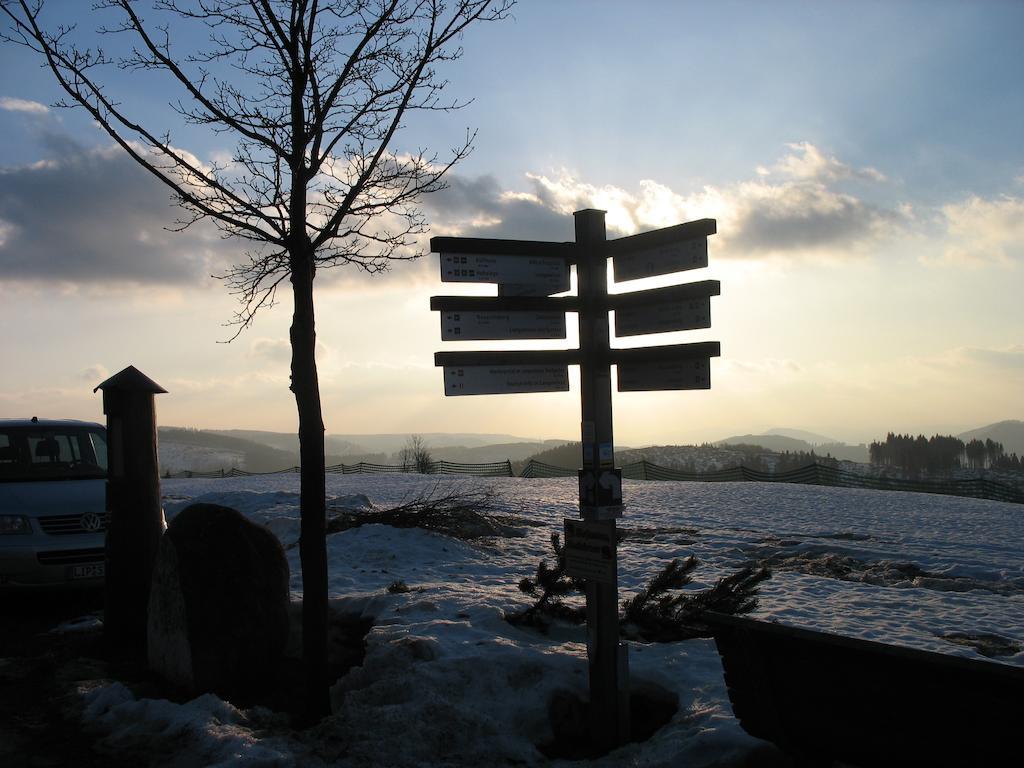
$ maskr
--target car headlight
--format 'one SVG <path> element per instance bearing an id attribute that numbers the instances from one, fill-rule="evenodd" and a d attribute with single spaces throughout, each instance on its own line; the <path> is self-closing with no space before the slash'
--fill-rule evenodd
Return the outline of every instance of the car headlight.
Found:
<path id="1" fill-rule="evenodd" d="M 0 535 L 9 534 L 30 534 L 32 531 L 30 521 L 28 517 L 19 515 L 0 515 Z"/>

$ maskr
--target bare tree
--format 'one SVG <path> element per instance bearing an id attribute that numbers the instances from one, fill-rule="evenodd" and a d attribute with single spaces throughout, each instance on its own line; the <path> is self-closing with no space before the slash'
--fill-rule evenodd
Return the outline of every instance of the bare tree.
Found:
<path id="1" fill-rule="evenodd" d="M 94 7 L 114 19 L 98 33 L 131 39 L 119 57 L 77 42 L 77 30 L 46 15 L 43 0 L 0 0 L 8 25 L 3 38 L 31 48 L 43 58 L 67 97 L 60 105 L 83 107 L 114 142 L 171 191 L 184 212 L 181 229 L 205 219 L 249 246 L 245 259 L 220 275 L 240 302 L 235 339 L 260 309 L 273 305 L 278 287 L 288 280 L 293 295 L 291 385 L 298 411 L 301 470 L 301 561 L 303 581 L 303 650 L 307 679 L 307 716 L 317 717 L 329 712 L 326 657 L 327 583 L 323 422 L 315 357 L 314 279 L 318 269 L 348 263 L 376 273 L 396 259 L 414 258 L 416 237 L 426 229 L 416 202 L 421 195 L 443 188 L 445 174 L 471 150 L 471 133 L 443 160 L 423 149 L 404 155 L 388 148 L 411 112 L 456 109 L 462 104 L 441 99 L 446 82 L 438 77 L 435 66 L 460 57 L 459 38 L 471 23 L 505 18 L 515 0 L 155 0 L 144 16 L 136 0 L 99 0 Z M 164 75 L 172 107 L 184 122 L 230 136 L 235 145 L 231 163 L 204 163 L 175 144 L 169 127 L 148 125 L 103 77 L 110 67 Z M 205 30 L 204 35 L 184 34 L 191 25 Z"/>
<path id="2" fill-rule="evenodd" d="M 401 462 L 404 471 L 413 471 L 423 474 L 430 474 L 433 469 L 433 459 L 432 454 L 427 443 L 421 435 L 415 434 L 409 436 L 399 455 Z"/>

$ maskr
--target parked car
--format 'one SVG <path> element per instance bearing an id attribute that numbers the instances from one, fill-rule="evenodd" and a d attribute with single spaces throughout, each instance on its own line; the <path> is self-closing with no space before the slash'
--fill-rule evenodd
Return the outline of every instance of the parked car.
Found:
<path id="1" fill-rule="evenodd" d="M 104 583 L 104 543 L 109 520 L 105 508 L 105 482 L 107 474 L 107 446 L 105 429 L 102 425 L 84 421 L 33 419 L 0 419 L 0 589 L 66 586 L 97 587 Z"/>

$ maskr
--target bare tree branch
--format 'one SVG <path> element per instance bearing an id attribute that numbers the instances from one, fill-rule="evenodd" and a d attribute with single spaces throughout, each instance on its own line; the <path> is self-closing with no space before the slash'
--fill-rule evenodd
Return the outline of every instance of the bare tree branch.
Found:
<path id="1" fill-rule="evenodd" d="M 417 238 L 426 232 L 426 220 L 416 204 L 422 195 L 444 188 L 446 174 L 472 150 L 472 132 L 443 161 L 422 149 L 402 153 L 391 146 L 410 112 L 458 109 L 461 103 L 440 101 L 447 82 L 438 78 L 435 68 L 462 55 L 456 41 L 472 23 L 505 19 L 515 0 L 152 0 L 152 18 L 141 14 L 137 0 L 99 0 L 93 11 L 114 21 L 98 30 L 116 45 L 129 40 L 117 59 L 98 48 L 81 47 L 75 26 L 44 24 L 44 0 L 0 0 L 0 39 L 29 48 L 43 58 L 68 100 L 60 105 L 82 107 L 130 157 L 172 191 L 185 213 L 172 228 L 182 230 L 208 219 L 226 236 L 252 244 L 245 258 L 218 275 L 238 302 L 233 340 L 276 300 L 278 288 L 289 281 L 293 300 L 291 382 L 299 418 L 302 511 L 300 546 L 303 581 L 303 652 L 307 678 L 307 716 L 315 720 L 327 712 L 324 433 L 315 351 L 316 343 L 313 283 L 318 269 L 349 264 L 375 274 L 393 262 L 418 258 Z M 163 79 L 169 106 L 181 121 L 234 141 L 231 160 L 206 163 L 172 142 L 171 133 L 134 117 L 133 103 L 119 100 L 103 75 L 111 66 Z M 180 42 L 202 41 L 192 51 L 178 48 Z"/>

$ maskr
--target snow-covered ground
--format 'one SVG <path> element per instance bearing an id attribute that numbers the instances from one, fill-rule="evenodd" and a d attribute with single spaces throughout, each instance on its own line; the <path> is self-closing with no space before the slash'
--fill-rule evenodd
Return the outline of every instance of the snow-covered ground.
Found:
<path id="1" fill-rule="evenodd" d="M 328 492 L 336 505 L 393 505 L 427 491 L 495 489 L 499 510 L 545 523 L 523 529 L 524 537 L 463 542 L 420 530 L 366 526 L 329 536 L 330 584 L 334 610 L 374 617 L 366 659 L 333 687 L 335 714 L 311 732 L 289 732 L 280 717 L 261 709 L 241 711 L 209 694 L 186 704 L 137 698 L 117 682 L 85 691 L 85 718 L 120 752 L 138 749 L 164 765 L 492 766 L 549 764 L 534 746 L 551 739 L 546 702 L 559 689 L 586 695 L 585 630 L 561 627 L 547 636 L 508 625 L 502 612 L 528 603 L 515 585 L 550 554 L 550 534 L 561 531 L 563 517 L 576 517 L 575 479 L 547 479 L 329 475 Z M 999 635 L 1019 647 L 1024 639 L 1024 509 L 1018 505 L 933 495 L 756 483 L 626 482 L 623 491 L 628 507 L 620 526 L 632 532 L 620 547 L 620 595 L 626 597 L 674 558 L 695 554 L 703 564 L 696 573 L 701 587 L 755 559 L 773 562 L 774 576 L 762 586 L 758 615 L 775 621 L 964 656 L 979 656 L 973 648 L 942 638 L 952 633 Z M 688 766 L 743 765 L 764 745 L 745 734 L 732 716 L 713 640 L 630 646 L 631 679 L 675 692 L 681 706 L 672 721 L 645 743 L 628 745 L 595 762 L 599 765 Z M 199 500 L 232 506 L 271 528 L 287 547 L 298 539 L 298 479 L 295 475 L 211 480 L 167 480 L 162 483 L 168 517 Z M 302 589 L 297 547 L 288 550 L 295 600 Z M 998 661 L 1024 666 L 1024 652 L 1003 655 Z M 391 595 L 385 588 L 399 579 L 412 591 Z"/>

